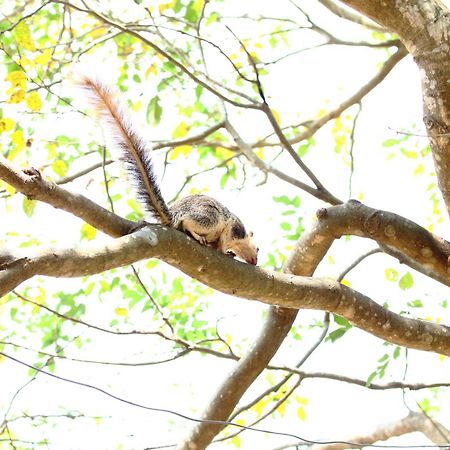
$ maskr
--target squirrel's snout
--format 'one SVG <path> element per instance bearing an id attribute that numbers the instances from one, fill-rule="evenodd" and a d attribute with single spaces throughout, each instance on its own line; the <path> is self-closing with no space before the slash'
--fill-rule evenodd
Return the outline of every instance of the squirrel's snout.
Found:
<path id="1" fill-rule="evenodd" d="M 253 257 L 248 260 L 247 261 L 248 264 L 257 265 L 257 257 Z"/>

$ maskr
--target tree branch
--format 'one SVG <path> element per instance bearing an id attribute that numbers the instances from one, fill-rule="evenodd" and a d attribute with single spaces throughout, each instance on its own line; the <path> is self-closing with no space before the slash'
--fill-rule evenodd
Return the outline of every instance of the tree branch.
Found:
<path id="1" fill-rule="evenodd" d="M 339 314 L 359 327 L 381 338 L 398 345 L 450 355 L 450 329 L 445 326 L 397 315 L 357 291 L 333 281 L 277 273 L 241 263 L 199 244 L 182 233 L 159 225 L 150 225 L 132 234 L 119 238 L 105 245 L 91 245 L 74 249 L 60 250 L 48 250 L 16 260 L 10 264 L 6 264 L 0 272 L 0 295 L 4 295 L 24 281 L 36 275 L 59 277 L 76 277 L 89 275 L 129 264 L 145 258 L 155 257 L 163 260 L 203 283 L 224 293 L 251 300 L 258 300 L 264 303 L 285 308 L 323 310 Z M 180 254 L 189 255 L 189 258 L 180 258 Z M 295 259 L 291 264 L 296 263 L 299 259 Z M 293 266 L 288 266 L 290 271 Z"/>
<path id="2" fill-rule="evenodd" d="M 136 223 L 122 218 L 114 214 L 87 198 L 79 194 L 72 193 L 56 185 L 55 183 L 44 180 L 36 170 L 30 169 L 23 171 L 14 167 L 11 163 L 4 158 L 0 156 L 0 178 L 12 186 L 28 198 L 42 201 L 49 204 L 54 207 L 71 213 L 80 218 L 94 227 L 114 237 L 122 236 L 130 232 L 136 227 Z"/>
<path id="3" fill-rule="evenodd" d="M 432 432 L 432 425 L 429 419 L 420 413 L 411 412 L 404 418 L 381 426 L 371 433 L 349 437 L 341 442 L 319 444 L 315 444 L 308 447 L 308 450 L 344 450 L 354 448 L 360 448 L 363 446 L 373 444 L 380 441 L 384 441 L 391 438 L 414 432 L 421 432 L 427 436 L 431 441 L 438 445 L 449 444 L 442 436 Z M 298 442 L 286 445 L 273 450 L 282 450 L 304 444 L 304 442 Z M 440 423 L 439 425 L 445 430 L 445 429 Z"/>
<path id="4" fill-rule="evenodd" d="M 409 53 L 404 46 L 400 46 L 396 52 L 387 59 L 377 74 L 356 92 L 334 109 L 323 115 L 318 119 L 308 123 L 308 128 L 303 132 L 288 141 L 292 145 L 308 139 L 314 135 L 318 130 L 331 120 L 340 116 L 342 112 L 349 108 L 352 105 L 360 103 L 361 99 L 375 88 L 379 84 L 381 83 L 396 65 L 400 61 Z M 252 147 L 257 147 L 269 145 L 279 145 L 263 141 L 259 141 L 252 145 Z"/>
<path id="5" fill-rule="evenodd" d="M 341 18 L 374 30 L 381 32 L 386 32 L 386 30 L 364 16 L 359 14 L 356 14 L 350 10 L 344 8 L 339 5 L 332 0 L 318 0 L 321 4 L 334 14 Z"/>

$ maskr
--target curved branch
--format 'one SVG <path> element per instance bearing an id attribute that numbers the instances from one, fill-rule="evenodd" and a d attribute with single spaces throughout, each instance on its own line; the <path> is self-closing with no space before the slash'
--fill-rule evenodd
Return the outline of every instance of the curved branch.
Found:
<path id="1" fill-rule="evenodd" d="M 450 286 L 450 243 L 443 239 L 429 232 L 414 222 L 393 213 L 368 207 L 355 200 L 351 200 L 345 204 L 318 210 L 317 214 L 318 220 L 308 232 L 318 237 L 315 244 L 325 254 L 331 242 L 345 235 L 353 235 L 372 239 L 378 242 L 386 252 L 400 259 L 400 261 L 424 273 L 446 285 Z M 309 252 L 309 249 L 298 246 L 298 252 L 294 254 L 291 264 L 295 267 L 302 265 L 302 255 Z"/>
<path id="2" fill-rule="evenodd" d="M 359 448 L 363 446 L 373 444 L 380 441 L 384 441 L 393 437 L 415 432 L 421 432 L 437 445 L 448 444 L 449 442 L 441 435 L 437 433 L 430 420 L 424 415 L 419 413 L 411 412 L 404 418 L 384 425 L 379 427 L 372 432 L 362 435 L 353 436 L 345 439 L 345 441 L 333 443 L 315 444 L 307 448 L 310 450 L 345 450 L 351 448 Z M 281 450 L 295 447 L 304 444 L 303 441 L 286 445 L 273 450 Z M 448 432 L 442 424 L 438 424 L 439 428 Z M 349 446 L 350 442 L 355 444 Z"/>
<path id="3" fill-rule="evenodd" d="M 202 415 L 202 420 L 212 421 L 227 420 L 238 402 L 251 384 L 266 367 L 284 340 L 296 317 L 297 311 L 293 309 L 271 307 L 260 334 L 251 350 L 242 358 L 227 376 L 210 401 Z M 177 450 L 188 450 L 194 448 L 198 450 L 204 449 L 223 428 L 226 424 L 206 422 L 198 422 L 177 447 Z"/>
<path id="4" fill-rule="evenodd" d="M 0 296 L 7 293 L 24 281 L 36 275 L 59 277 L 76 277 L 89 275 L 132 263 L 145 258 L 155 257 L 163 260 L 181 270 L 188 275 L 215 289 L 227 294 L 284 308 L 301 309 L 326 310 L 341 315 L 358 327 L 372 334 L 397 345 L 450 355 L 450 327 L 401 316 L 386 309 L 366 296 L 346 286 L 333 281 L 278 273 L 241 263 L 201 245 L 180 232 L 158 225 L 150 225 L 132 234 L 119 238 L 105 245 L 92 245 L 80 248 L 63 250 L 58 249 L 47 251 L 20 259 L 6 265 L 0 273 Z M 180 258 L 180 254 L 188 254 L 190 258 Z"/>

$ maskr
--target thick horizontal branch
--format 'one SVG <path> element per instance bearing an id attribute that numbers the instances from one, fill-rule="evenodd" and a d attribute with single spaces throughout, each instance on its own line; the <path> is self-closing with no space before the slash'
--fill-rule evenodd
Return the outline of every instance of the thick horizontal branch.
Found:
<path id="1" fill-rule="evenodd" d="M 0 178 L 30 199 L 40 200 L 54 207 L 68 212 L 80 218 L 94 227 L 114 237 L 122 236 L 130 232 L 136 227 L 136 223 L 122 218 L 100 206 L 91 200 L 77 193 L 73 193 L 58 186 L 52 182 L 44 180 L 36 170 L 30 169 L 24 171 L 17 168 L 4 158 L 0 156 Z"/>
<path id="2" fill-rule="evenodd" d="M 450 328 L 442 325 L 401 316 L 388 310 L 364 295 L 334 281 L 303 277 L 273 272 L 235 261 L 219 253 L 198 244 L 183 233 L 157 225 L 152 225 L 102 246 L 94 245 L 76 249 L 45 251 L 40 254 L 16 260 L 10 265 L 6 264 L 0 274 L 0 296 L 9 292 L 22 282 L 36 275 L 43 275 L 55 277 L 79 277 L 98 273 L 117 267 L 127 265 L 145 258 L 156 257 L 176 267 L 192 277 L 219 291 L 239 297 L 285 308 L 323 310 L 333 312 L 345 318 L 360 328 L 383 339 L 401 346 L 440 353 L 450 356 Z M 189 255 L 189 258 L 180 258 L 180 255 Z"/>
<path id="3" fill-rule="evenodd" d="M 408 264 L 450 287 L 450 243 L 443 239 L 429 232 L 417 224 L 396 214 L 368 207 L 355 200 L 351 200 L 345 204 L 319 210 L 317 214 L 318 220 L 308 233 L 316 237 L 314 245 L 322 249 L 324 255 L 332 241 L 346 235 L 354 235 L 371 239 L 377 241 L 385 251 L 400 259 L 402 263 Z M 299 258 L 298 262 L 292 261 L 293 267 L 303 263 L 303 254 L 308 252 L 309 248 L 299 248 L 293 258 Z"/>

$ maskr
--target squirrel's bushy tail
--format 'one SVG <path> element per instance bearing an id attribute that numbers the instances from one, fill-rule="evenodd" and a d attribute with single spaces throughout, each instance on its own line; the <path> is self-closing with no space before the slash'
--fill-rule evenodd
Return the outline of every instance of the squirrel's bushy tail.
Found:
<path id="1" fill-rule="evenodd" d="M 145 141 L 133 128 L 123 107 L 116 98 L 112 89 L 99 80 L 85 75 L 78 76 L 74 79 L 87 95 L 88 99 L 105 131 L 105 137 L 110 145 L 116 148 L 125 164 L 130 180 L 135 186 L 139 200 L 143 203 L 148 212 L 157 217 L 161 223 L 171 226 L 172 216 L 161 194 L 154 172 L 149 146 Z"/>

